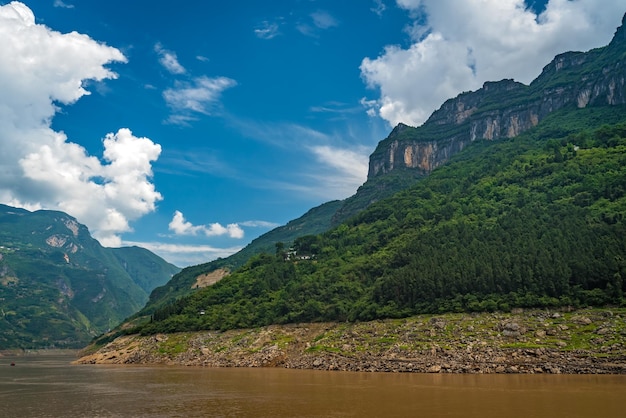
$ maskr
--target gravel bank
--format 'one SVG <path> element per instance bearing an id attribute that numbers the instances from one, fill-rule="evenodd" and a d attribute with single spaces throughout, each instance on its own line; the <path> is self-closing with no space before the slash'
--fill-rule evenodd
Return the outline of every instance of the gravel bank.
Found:
<path id="1" fill-rule="evenodd" d="M 402 319 L 354 323 L 315 323 L 273 326 L 245 330 L 207 331 L 146 336 L 133 335 L 123 336 L 100 348 L 88 347 L 76 363 L 91 364 L 161 364 L 218 367 L 279 367 L 301 369 L 386 372 L 457 373 L 543 373 L 626 374 L 626 309 L 591 309 L 571 312 L 538 310 L 503 313 L 425 315 Z"/>

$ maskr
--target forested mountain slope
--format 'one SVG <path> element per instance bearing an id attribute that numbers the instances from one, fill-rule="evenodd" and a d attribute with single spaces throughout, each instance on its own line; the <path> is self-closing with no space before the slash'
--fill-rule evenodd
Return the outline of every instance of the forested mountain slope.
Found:
<path id="1" fill-rule="evenodd" d="M 251 257 L 263 253 L 274 253 L 277 242 L 289 246 L 298 237 L 303 235 L 316 234 L 326 231 L 331 227 L 331 219 L 341 205 L 342 201 L 331 201 L 310 210 L 302 216 L 270 231 L 257 238 L 240 251 L 228 257 L 216 260 L 200 265 L 187 267 L 165 284 L 153 290 L 145 307 L 135 315 L 139 317 L 150 314 L 157 308 L 195 291 L 198 278 L 204 275 L 217 273 L 223 275 L 240 267 Z"/>
<path id="2" fill-rule="evenodd" d="M 268 254 L 254 257 L 242 268 L 220 282 L 156 311 L 151 322 L 138 328 L 144 333 L 196 329 L 224 329 L 290 322 L 364 320 L 387 317 L 400 317 L 422 312 L 504 310 L 514 307 L 577 306 L 622 304 L 626 271 L 626 113 L 623 105 L 580 109 L 568 107 L 547 118 L 535 129 L 514 139 L 476 142 L 412 188 L 373 205 L 345 223 L 321 235 L 302 237 L 295 241 L 296 254 Z"/>

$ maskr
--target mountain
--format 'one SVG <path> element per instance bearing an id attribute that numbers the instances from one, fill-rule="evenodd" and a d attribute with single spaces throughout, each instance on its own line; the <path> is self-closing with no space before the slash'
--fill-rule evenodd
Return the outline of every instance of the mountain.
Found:
<path id="1" fill-rule="evenodd" d="M 480 90 L 464 93 L 445 102 L 422 126 L 415 128 L 400 123 L 371 155 L 368 178 L 354 196 L 340 202 L 331 202 L 317 222 L 307 222 L 310 212 L 298 220 L 303 227 L 284 235 L 284 226 L 259 238 L 255 244 L 228 258 L 185 269 L 165 286 L 154 290 L 147 306 L 133 319 L 143 332 L 206 328 L 227 328 L 309 320 L 352 320 L 405 315 L 421 311 L 507 309 L 513 306 L 552 306 L 571 303 L 620 303 L 626 255 L 624 220 L 624 122 L 626 118 L 626 33 L 623 23 L 608 46 L 585 52 L 569 52 L 557 56 L 529 86 L 509 80 L 485 83 Z M 226 266 L 219 278 L 232 274 L 208 288 L 194 285 Z M 295 257 L 278 254 L 278 241 L 294 248 Z M 147 314 L 153 319 L 149 325 L 140 325 Z M 527 235 L 532 225 L 538 235 Z"/>
<path id="2" fill-rule="evenodd" d="M 400 123 L 386 139 L 380 142 L 370 159 L 368 179 L 372 179 L 402 168 L 411 168 L 425 175 L 449 161 L 450 157 L 478 139 L 491 140 L 514 137 L 535 126 L 551 113 L 563 108 L 573 106 L 584 108 L 589 106 L 618 105 L 626 103 L 626 62 L 623 57 L 626 52 L 626 30 L 623 25 L 617 31 L 612 41 L 608 46 L 585 52 L 569 52 L 556 56 L 552 62 L 545 67 L 540 75 L 529 86 L 510 80 L 485 83 L 481 89 L 473 92 L 467 92 L 447 101 L 418 129 Z"/>
<path id="3" fill-rule="evenodd" d="M 74 218 L 62 212 L 41 210 L 33 212 L 0 204 L 0 349 L 56 347 L 63 348 L 84 346 L 91 338 L 115 326 L 142 307 L 153 288 L 166 282 L 180 270 L 147 250 L 135 247 L 111 249 L 102 247 L 89 233 L 88 229 Z"/>
<path id="4" fill-rule="evenodd" d="M 476 141 L 512 138 L 535 127 L 556 111 L 567 108 L 592 109 L 604 105 L 615 106 L 626 103 L 625 79 L 626 30 L 622 24 L 608 46 L 585 52 L 568 52 L 557 56 L 529 86 L 509 80 L 485 83 L 482 88 L 474 92 L 467 92 L 445 102 L 422 126 L 415 128 L 401 123 L 394 128 L 387 138 L 381 141 L 371 156 L 367 180 L 354 195 L 342 201 L 334 201 L 313 209 L 301 217 L 258 238 L 241 251 L 229 257 L 185 269 L 170 282 L 154 291 L 147 306 L 140 314 L 150 314 L 154 308 L 193 292 L 196 281 L 204 275 L 220 270 L 225 274 L 238 268 L 254 255 L 274 252 L 276 243 L 281 242 L 289 247 L 298 236 L 321 233 L 346 221 L 374 203 L 410 187 L 426 177 L 436 168 L 446 164 L 452 157 Z M 557 126 L 556 136 L 584 128 L 575 119 L 568 121 L 567 126 Z M 603 108 L 595 118 L 605 118 L 605 122 L 615 123 L 621 116 L 621 110 L 611 112 Z"/>
<path id="5" fill-rule="evenodd" d="M 480 89 L 448 100 L 419 129 L 399 124 L 371 155 L 368 180 L 354 197 L 347 199 L 330 220 L 337 225 L 323 234 L 296 238 L 291 252 L 253 256 L 244 266 L 217 283 L 154 310 L 151 321 L 134 328 L 144 333 L 196 329 L 225 329 L 291 322 L 361 320 L 389 317 L 401 317 L 420 312 L 503 310 L 514 308 L 623 304 L 626 249 L 626 36 L 623 24 L 609 45 L 586 52 L 570 52 L 557 56 L 529 86 L 509 80 L 487 83 Z M 409 187 L 394 194 L 385 184 Z"/>
<path id="6" fill-rule="evenodd" d="M 569 52 L 558 55 L 529 86 L 507 79 L 496 82 L 487 82 L 477 91 L 463 93 L 456 97 L 448 100 L 420 127 L 413 127 L 400 123 L 395 127 L 387 138 L 380 142 L 370 157 L 368 179 L 355 195 L 345 200 L 344 205 L 333 217 L 333 225 L 337 225 L 375 202 L 409 186 L 449 161 L 451 157 L 475 141 L 482 139 L 493 140 L 514 137 L 536 126 L 551 113 L 566 107 L 575 106 L 579 108 L 607 105 L 626 104 L 626 64 L 623 57 L 626 52 L 626 30 L 622 24 L 609 45 L 586 52 Z"/>
<path id="7" fill-rule="evenodd" d="M 514 139 L 495 141 L 477 141 L 409 189 L 375 203 L 346 222 L 322 234 L 297 238 L 290 255 L 265 254 L 252 257 L 249 262 L 217 283 L 156 309 L 148 322 L 138 323 L 129 332 L 153 333 L 213 329 L 251 328 L 265 325 L 322 321 L 361 321 L 384 318 L 400 318 L 420 313 L 508 311 L 514 308 L 560 308 L 624 304 L 626 264 L 626 106 L 606 108 L 564 109 L 548 117 L 532 130 Z M 586 129 L 557 136 L 549 133 L 571 121 L 587 125 Z M 620 123 L 606 124 L 596 121 L 610 118 L 620 113 Z"/>

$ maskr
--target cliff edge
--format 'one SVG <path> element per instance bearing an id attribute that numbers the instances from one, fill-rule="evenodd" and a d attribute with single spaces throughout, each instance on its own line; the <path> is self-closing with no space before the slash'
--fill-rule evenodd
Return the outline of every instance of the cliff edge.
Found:
<path id="1" fill-rule="evenodd" d="M 616 105 L 626 104 L 626 63 L 623 58 L 626 51 L 626 14 L 609 45 L 586 52 L 567 52 L 556 56 L 529 86 L 509 79 L 485 83 L 481 89 L 473 92 L 466 92 L 446 101 L 422 126 L 415 128 L 401 123 L 395 127 L 388 137 L 380 143 L 370 158 L 368 180 L 404 168 L 415 169 L 424 176 L 443 164 L 473 141 L 512 138 L 533 127 L 551 113 L 569 106 L 578 107 Z"/>

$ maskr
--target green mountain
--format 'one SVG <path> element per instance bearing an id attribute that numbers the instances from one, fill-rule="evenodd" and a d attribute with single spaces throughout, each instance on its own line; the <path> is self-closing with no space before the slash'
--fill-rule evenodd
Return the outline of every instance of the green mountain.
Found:
<path id="1" fill-rule="evenodd" d="M 156 310 L 151 321 L 135 329 L 147 333 L 186 330 L 254 327 L 276 323 L 359 320 L 405 316 L 426 312 L 508 310 L 514 307 L 545 307 L 623 304 L 626 269 L 626 106 L 612 108 L 566 109 L 554 115 L 532 131 L 513 140 L 476 142 L 412 188 L 376 203 L 342 225 L 323 234 L 296 239 L 294 256 L 266 254 L 253 257 L 245 266 L 215 284 Z M 569 121 L 586 124 L 589 128 L 559 137 L 544 134 Z M 600 113 L 621 113 L 621 123 L 593 127 L 592 119 Z"/>
<path id="2" fill-rule="evenodd" d="M 263 253 L 274 253 L 276 249 L 276 244 L 281 243 L 286 246 L 291 245 L 297 237 L 305 235 L 316 234 L 326 231 L 331 227 L 331 220 L 341 206 L 342 201 L 331 201 L 310 210 L 300 218 L 291 221 L 284 225 L 270 231 L 255 239 L 240 251 L 226 258 L 215 260 L 211 262 L 186 268 L 176 275 L 167 283 L 155 289 L 150 295 L 148 303 L 136 316 L 140 317 L 151 314 L 155 309 L 193 292 L 199 287 L 195 285 L 199 277 L 216 272 L 221 271 L 225 274 L 242 266 L 253 256 Z"/>
<path id="3" fill-rule="evenodd" d="M 53 347 L 64 348 L 84 346 L 91 338 L 115 326 L 142 307 L 148 299 L 148 293 L 157 286 L 167 282 L 179 269 L 146 250 L 136 247 L 112 249 L 103 247 L 91 237 L 86 227 L 64 212 L 42 211 L 31 212 L 0 204 L 0 349 Z"/>
<path id="4" fill-rule="evenodd" d="M 557 56 L 529 86 L 507 80 L 487 83 L 480 89 L 449 100 L 419 129 L 399 124 L 371 155 L 368 180 L 355 196 L 343 202 L 330 220 L 335 227 L 322 234 L 296 237 L 292 251 L 271 252 L 253 257 L 241 268 L 216 284 L 155 309 L 150 323 L 137 327 L 145 333 L 189 329 L 221 329 L 315 320 L 358 320 L 402 316 L 425 312 L 509 309 L 516 306 L 602 305 L 622 303 L 626 265 L 626 197 L 626 30 L 621 26 L 608 46 L 585 52 L 570 52 Z M 387 184 L 410 188 L 396 194 Z"/>

